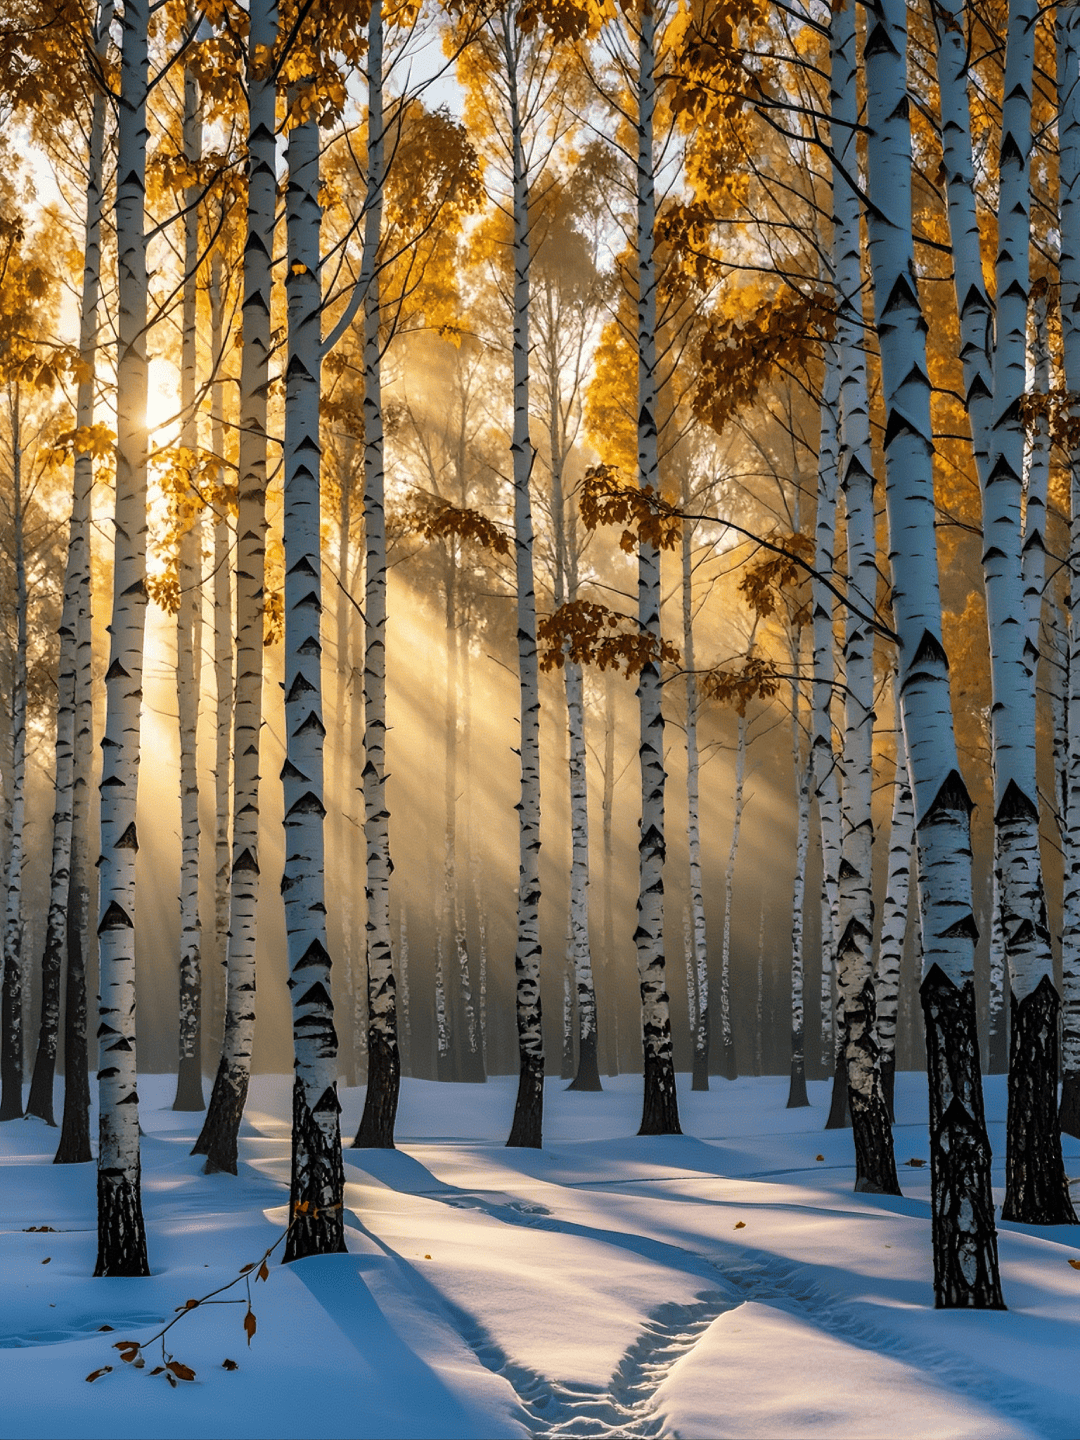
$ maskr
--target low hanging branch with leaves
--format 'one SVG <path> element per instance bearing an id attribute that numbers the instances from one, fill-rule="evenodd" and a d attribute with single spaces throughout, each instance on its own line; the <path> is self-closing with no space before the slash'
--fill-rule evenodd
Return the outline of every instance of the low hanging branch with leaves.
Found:
<path id="1" fill-rule="evenodd" d="M 234 1278 L 199 1298 L 190 1298 L 177 1308 L 173 1318 L 146 1341 L 124 1340 L 113 1342 L 122 1362 L 142 1370 L 146 1364 L 145 1352 L 158 1341 L 161 1345 L 161 1363 L 149 1371 L 150 1376 L 163 1375 L 170 1385 L 175 1387 L 178 1380 L 192 1382 L 197 1374 L 191 1367 L 177 1360 L 166 1348 L 164 1338 L 177 1323 L 196 1309 L 211 1304 L 240 1304 L 245 1306 L 243 1326 L 249 1348 L 257 1327 L 256 1317 L 252 1307 L 252 1282 L 266 1281 L 270 1278 L 269 1260 L 297 1223 L 313 1210 L 309 1201 L 297 1203 L 291 1222 L 257 1260 L 243 1266 Z M 247 1297 L 224 1300 L 217 1298 L 243 1281 Z M 91 1383 L 112 1372 L 113 1365 L 104 1365 L 84 1377 Z M 226 1358 L 221 1367 L 229 1372 L 239 1369 L 237 1362 Z M 105 1324 L 102 1329 L 107 1330 L 113 1328 Z"/>
<path id="2" fill-rule="evenodd" d="M 778 575 L 790 569 L 818 579 L 837 600 L 880 635 L 898 644 L 898 634 L 874 613 L 867 613 L 807 560 L 809 542 L 806 536 L 774 533 L 775 538 L 759 534 L 721 516 L 680 510 L 648 486 L 641 488 L 624 477 L 614 465 L 598 465 L 587 470 L 582 484 L 580 510 L 583 522 L 590 531 L 600 525 L 631 523 L 635 530 L 624 529 L 620 542 L 621 548 L 632 554 L 639 543 L 651 543 L 659 549 L 676 549 L 684 520 L 718 525 L 744 537 L 782 561 Z M 777 584 L 777 577 L 770 577 L 767 584 Z"/>
<path id="3" fill-rule="evenodd" d="M 702 696 L 725 705 L 733 705 L 738 715 L 743 716 L 750 701 L 754 699 L 770 700 L 777 695 L 785 679 L 771 659 L 747 654 L 741 668 L 729 670 L 717 667 L 699 674 L 698 681 Z"/>
<path id="4" fill-rule="evenodd" d="M 440 497 L 421 493 L 413 507 L 403 517 L 409 529 L 427 539 L 442 539 L 454 537 L 470 541 L 499 555 L 510 555 L 511 537 L 505 529 L 479 511 L 454 505 Z"/>
<path id="5" fill-rule="evenodd" d="M 539 669 L 546 671 L 562 667 L 567 660 L 573 663 L 594 665 L 601 670 L 622 668 L 628 679 L 639 672 L 648 663 L 678 665 L 681 657 L 676 647 L 640 629 L 636 620 L 595 602 L 576 600 L 562 606 L 551 615 L 538 621 L 537 636 L 540 648 Z"/>

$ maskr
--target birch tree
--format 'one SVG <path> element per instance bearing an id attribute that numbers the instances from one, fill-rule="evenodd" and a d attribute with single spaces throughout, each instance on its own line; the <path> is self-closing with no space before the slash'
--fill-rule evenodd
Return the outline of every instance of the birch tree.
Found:
<path id="1" fill-rule="evenodd" d="M 202 587 L 201 582 L 201 503 L 189 483 L 184 507 L 188 512 L 179 543 L 179 601 L 177 609 L 177 675 L 180 757 L 181 823 L 179 1013 L 177 1086 L 173 1109 L 203 1111 L 201 1048 L 201 925 L 199 911 L 200 844 L 198 757 L 198 733 Z M 197 376 L 197 288 L 199 261 L 199 186 L 189 186 L 184 190 L 183 247 L 183 287 L 181 321 L 180 402 L 182 414 L 181 444 L 188 467 L 196 466 L 199 440 L 195 400 Z M 198 86 L 190 67 L 184 67 L 182 145 L 185 161 L 196 168 L 202 152 Z"/>
<path id="2" fill-rule="evenodd" d="M 1036 1223 L 1069 1223 L 1074 1217 L 1061 1160 L 1056 1104 L 1058 994 L 1055 990 L 1039 849 L 1039 818 L 1035 766 L 1035 677 L 1038 653 L 1029 639 L 1024 598 L 1021 513 L 1024 441 L 1019 401 L 1025 389 L 1029 282 L 1031 95 L 1036 7 L 1031 0 L 1010 0 L 999 165 L 995 325 L 991 344 L 991 307 L 985 291 L 971 177 L 970 114 L 966 86 L 966 55 L 956 13 L 942 5 L 938 25 L 938 73 L 943 117 L 942 135 L 967 403 L 983 499 L 984 574 L 991 653 L 996 895 L 994 925 L 999 922 L 1012 993 L 1005 1217 Z"/>
<path id="3" fill-rule="evenodd" d="M 832 17 L 832 143 L 836 157 L 833 188 L 833 245 L 837 307 L 836 346 L 839 373 L 841 481 L 847 520 L 847 595 L 854 603 L 847 607 L 844 655 L 846 709 L 837 957 L 843 1017 L 844 1055 L 856 1157 L 856 1190 L 899 1194 L 887 1107 L 882 1091 L 875 1021 L 872 788 L 873 780 L 874 630 L 867 618 L 876 608 L 877 576 L 873 473 L 862 310 L 863 285 L 858 197 L 848 178 L 857 171 L 856 130 L 858 116 L 854 3 L 838 6 Z"/>
<path id="4" fill-rule="evenodd" d="M 1064 888 L 1061 943 L 1063 976 L 1061 1128 L 1070 1135 L 1080 1135 L 1080 578 L 1075 557 L 1080 553 L 1080 444 L 1076 435 L 1076 403 L 1070 409 L 1073 431 L 1069 444 L 1070 500 L 1070 528 L 1069 605 L 1066 775 L 1062 843 L 1064 854 Z M 1060 264 L 1060 304 L 1065 388 L 1071 395 L 1080 392 L 1080 325 L 1075 307 L 1080 303 L 1080 7 L 1060 4 L 1057 12 Z"/>
<path id="5" fill-rule="evenodd" d="M 91 493 L 94 481 L 94 452 L 88 442 L 95 420 L 95 384 L 101 290 L 101 233 L 104 203 L 105 94 L 96 85 L 92 97 L 88 141 L 83 271 L 79 323 L 80 376 L 76 397 L 76 440 L 74 445 L 72 502 L 62 625 L 72 629 L 72 750 L 71 837 L 64 940 L 67 961 L 64 983 L 64 1105 L 55 1163 L 88 1163 L 90 1159 L 86 962 L 90 948 L 89 803 L 93 734 L 91 535 Z M 99 7 L 93 43 L 97 65 L 104 64 L 114 8 L 110 0 Z"/>
<path id="6" fill-rule="evenodd" d="M 126 0 L 122 22 L 115 214 L 118 271 L 116 491 L 114 529 L 114 572 L 109 665 L 106 674 L 106 712 L 101 785 L 101 857 L 99 863 L 99 1048 L 98 1251 L 95 1276 L 149 1275 L 142 1209 L 135 1030 L 135 859 L 138 846 L 136 816 L 146 592 L 147 359 L 146 352 L 147 300 L 146 238 L 144 225 L 149 11 L 145 0 Z"/>
<path id="7" fill-rule="evenodd" d="M 364 311 L 364 500 L 366 559 L 364 651 L 364 751 L 363 792 L 365 805 L 368 1010 L 368 1080 L 364 1111 L 354 1145 L 392 1148 L 400 1078 L 395 979 L 391 946 L 389 814 L 386 801 L 385 737 L 386 733 L 386 638 L 387 598 L 381 374 L 380 293 L 377 263 L 385 177 L 385 131 L 383 105 L 383 17 L 381 0 L 371 0 L 366 63 L 368 98 L 367 188 L 361 280 Z"/>
<path id="8" fill-rule="evenodd" d="M 293 122 L 287 146 L 288 179 L 286 188 L 288 336 L 285 419 L 285 703 L 286 757 L 282 772 L 284 796 L 285 866 L 282 878 L 294 1039 L 294 1068 L 290 1229 L 284 1258 L 288 1261 L 309 1255 L 344 1252 L 343 1194 L 344 1180 L 336 1084 L 338 1049 L 330 987 L 331 960 L 326 947 L 323 853 L 323 742 L 325 735 L 321 704 L 320 379 L 323 352 L 319 188 L 320 133 L 311 81 L 289 93 Z"/>
<path id="9" fill-rule="evenodd" d="M 9 383 L 7 396 L 11 442 L 11 509 L 13 552 L 15 625 L 10 699 L 11 729 L 10 790 L 8 797 L 8 850 L 5 883 L 2 1002 L 0 1016 L 0 1121 L 17 1118 L 23 1115 L 23 942 L 24 936 L 23 887 L 25 851 L 28 601 L 25 536 L 25 505 L 19 383 Z"/>
<path id="10" fill-rule="evenodd" d="M 896 723 L 896 753 L 889 837 L 889 856 L 875 982 L 882 1089 L 891 1120 L 893 1116 L 896 1030 L 901 965 L 907 930 L 912 858 L 915 844 L 913 802 L 898 692 L 895 697 Z"/>
<path id="11" fill-rule="evenodd" d="M 205 1172 L 237 1173 L 237 1139 L 249 1084 L 255 1017 L 255 955 L 259 875 L 259 763 L 262 705 L 267 458 L 267 394 L 271 349 L 271 271 L 276 197 L 275 82 L 268 65 L 278 29 L 276 0 L 253 0 L 249 7 L 247 66 L 248 131 L 247 138 L 247 223 L 243 259 L 242 349 L 239 394 L 239 461 L 236 560 L 236 674 L 233 722 L 233 809 L 230 899 L 224 1028 L 221 1054 L 205 1121 L 192 1153 L 206 1155 Z"/>
<path id="12" fill-rule="evenodd" d="M 906 7 L 902 0 L 870 0 L 864 49 L 867 100 L 868 232 L 886 414 L 884 445 L 895 625 L 899 635 L 898 675 L 917 819 L 919 892 L 923 939 L 922 1003 L 926 1025 L 930 1119 L 931 1197 L 935 1305 L 941 1308 L 998 1308 L 1002 1307 L 975 1015 L 973 962 L 976 927 L 972 911 L 969 796 L 958 766 L 952 721 L 947 654 L 943 645 L 934 520 L 933 451 L 924 321 L 914 266 L 911 196 L 912 157 L 906 69 Z"/>

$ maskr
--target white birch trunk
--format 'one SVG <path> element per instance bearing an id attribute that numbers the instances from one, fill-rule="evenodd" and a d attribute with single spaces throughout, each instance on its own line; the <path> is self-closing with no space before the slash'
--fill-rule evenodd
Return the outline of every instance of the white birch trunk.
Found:
<path id="1" fill-rule="evenodd" d="M 66 947 L 64 1065 L 64 1108 L 55 1163 L 87 1163 L 92 1159 L 89 1126 L 90 1095 L 88 1069 L 86 965 L 94 943 L 90 923 L 90 884 L 88 872 L 89 812 L 93 740 L 91 551 L 90 546 L 91 494 L 94 479 L 92 452 L 77 449 L 75 453 L 63 624 L 72 623 L 74 648 L 70 876 L 66 901 Z M 95 89 L 91 112 L 87 164 L 88 176 L 84 230 L 84 260 L 80 315 L 79 354 L 84 368 L 76 396 L 76 423 L 80 429 L 94 423 L 96 358 L 99 330 L 101 228 L 104 200 L 105 95 Z M 110 0 L 99 9 L 94 40 L 96 56 L 103 62 L 107 51 L 114 7 Z"/>
<path id="2" fill-rule="evenodd" d="M 847 608 L 844 652 L 846 689 L 841 863 L 839 871 L 838 981 L 843 1012 L 844 1054 L 856 1160 L 855 1190 L 899 1194 L 889 1117 L 882 1089 L 875 1023 L 872 784 L 873 780 L 874 630 L 862 616 L 876 612 L 877 580 L 873 466 L 863 320 L 863 271 L 858 197 L 846 176 L 858 173 L 856 126 L 858 118 L 855 6 L 845 4 L 834 10 L 832 24 L 832 141 L 838 159 L 833 178 L 833 247 L 837 304 L 836 346 L 840 384 L 841 483 L 847 514 L 847 594 L 854 603 Z"/>
<path id="3" fill-rule="evenodd" d="M 144 220 L 149 11 L 145 0 L 127 0 L 123 15 L 115 213 L 118 274 L 117 362 L 117 425 L 113 594 L 109 667 L 106 673 L 106 714 L 100 794 L 101 857 L 99 863 L 99 1054 L 98 1251 L 95 1276 L 141 1276 L 149 1273 L 141 1203 L 139 1129 L 135 1033 L 135 864 L 138 845 L 136 820 L 146 604 L 147 360 L 146 351 L 147 283 Z"/>
<path id="4" fill-rule="evenodd" d="M 1046 565 L 1046 549 L 1045 542 L 1050 462 L 1050 444 L 1046 416 L 1040 416 L 1033 426 L 1029 438 L 1026 472 L 1022 562 L 1022 579 L 1027 625 L 1026 645 L 1037 654 L 1040 650 Z M 1050 388 L 1050 354 L 1048 334 L 1047 295 L 1045 282 L 1032 289 L 1030 310 L 1032 324 L 1031 349 L 1033 389 L 1036 394 L 1046 395 Z"/>
<path id="5" fill-rule="evenodd" d="M 640 1134 L 681 1133 L 675 1084 L 668 994 L 666 985 L 663 921 L 665 838 L 664 724 L 659 657 L 661 638 L 661 571 L 659 551 L 644 541 L 639 545 L 638 620 L 641 633 L 653 639 L 657 660 L 645 663 L 639 677 L 640 736 L 639 749 L 642 801 L 639 848 L 639 886 L 635 937 L 642 1004 L 642 1027 L 644 1050 L 644 1100 Z M 656 14 L 651 4 L 643 4 L 637 22 L 636 118 L 637 122 L 636 224 L 638 389 L 637 402 L 638 484 L 660 490 L 657 420 L 657 312 L 655 248 L 656 209 L 653 134 L 656 99 Z"/>
<path id="6" fill-rule="evenodd" d="M 260 67 L 256 57 L 272 49 L 278 28 L 275 0 L 252 0 L 249 6 L 247 231 L 244 249 L 236 573 L 236 677 L 233 725 L 233 812 L 228 955 L 222 1051 L 204 1126 L 192 1153 L 206 1154 L 206 1172 L 236 1173 L 238 1132 L 247 1095 L 254 1035 L 256 975 L 255 960 L 259 879 L 259 764 L 262 706 L 267 459 L 267 395 L 271 347 L 271 273 L 276 195 L 275 82 Z"/>
<path id="7" fill-rule="evenodd" d="M 367 185 L 364 241 L 360 283 L 364 291 L 364 506 L 366 553 L 364 683 L 364 751 L 363 794 L 365 807 L 368 1013 L 368 1081 L 364 1110 L 354 1146 L 393 1148 L 400 1078 L 395 981 L 391 941 L 389 813 L 386 798 L 386 665 L 387 575 L 381 375 L 380 294 L 378 251 L 381 234 L 385 176 L 383 98 L 383 25 L 381 0 L 371 0 L 366 65 L 368 86 Z"/>
<path id="8" fill-rule="evenodd" d="M 906 70 L 906 7 L 903 0 L 869 0 L 865 49 L 870 203 L 867 216 L 886 415 L 884 442 L 895 625 L 900 638 L 898 667 L 904 725 L 918 822 L 920 903 L 923 923 L 923 1004 L 927 1027 L 935 1304 L 945 1308 L 994 1308 L 1002 1306 L 975 1017 L 973 971 L 975 928 L 971 895 L 970 800 L 959 770 L 952 721 L 947 658 L 942 641 L 934 504 L 930 395 L 923 319 L 914 264 L 911 192 L 912 158 Z"/>
<path id="9" fill-rule="evenodd" d="M 9 847 L 5 889 L 5 921 L 4 925 L 0 1068 L 0 1119 L 7 1120 L 23 1116 L 23 994 L 24 990 L 23 957 L 24 922 L 23 891 L 26 780 L 27 670 L 27 618 L 28 595 L 25 550 L 25 503 L 22 478 L 22 436 L 20 395 L 18 381 L 8 385 L 11 448 L 11 497 L 15 582 L 15 643 L 12 658 L 11 713 L 12 756 L 9 807 Z"/>
<path id="10" fill-rule="evenodd" d="M 792 895 L 791 1022 L 791 1052 L 788 1108 L 801 1108 L 809 1104 L 805 1081 L 805 1009 L 804 986 L 805 952 L 804 925 L 805 903 L 805 877 L 810 828 L 810 791 L 813 759 L 810 755 L 804 765 L 801 756 L 801 740 L 799 714 L 799 683 L 797 679 L 792 686 L 791 718 L 793 767 L 796 789 L 796 843 L 795 872 Z"/>
<path id="11" fill-rule="evenodd" d="M 744 709 L 738 716 L 736 757 L 734 781 L 732 830 L 724 879 L 724 902 L 721 949 L 720 990 L 720 1030 L 722 1075 L 729 1079 L 737 1079 L 737 1066 L 733 1037 L 730 990 L 731 952 L 731 928 L 734 872 L 736 866 L 744 804 L 744 794 L 747 721 Z"/>
<path id="12" fill-rule="evenodd" d="M 884 1093 L 891 1117 L 893 1109 L 897 1018 L 901 965 L 906 937 L 912 861 L 915 841 L 913 802 L 898 692 L 895 696 L 896 753 L 890 826 L 887 882 L 883 905 L 876 977 L 877 1025 Z M 894 691 L 899 690 L 894 679 Z"/>
<path id="13" fill-rule="evenodd" d="M 694 999 L 691 1033 L 693 1047 L 692 1090 L 709 1090 L 709 994 L 707 964 L 707 939 L 703 892 L 700 829 L 700 764 L 698 742 L 698 717 L 700 700 L 695 667 L 692 546 L 693 530 L 690 522 L 684 520 L 682 531 L 682 609 L 686 704 L 687 828 L 690 903 L 688 911 L 689 937 L 688 963 L 690 967 L 689 987 Z M 688 508 L 690 496 L 684 481 L 682 500 L 684 508 Z"/>
<path id="14" fill-rule="evenodd" d="M 1028 635 L 1021 550 L 1021 504 L 1024 434 L 1018 407 L 1026 382 L 1028 292 L 1029 288 L 1031 97 L 1036 0 L 1010 0 L 999 172 L 996 341 L 994 355 L 994 388 L 987 477 L 983 492 L 983 559 L 991 653 L 995 826 L 997 835 L 1001 917 L 1012 996 L 1004 1219 L 1046 1224 L 1075 1222 L 1062 1162 L 1057 1117 L 1057 1030 L 1060 1001 L 1055 987 L 1041 866 L 1036 758 L 1036 676 L 1038 653 Z"/>
<path id="15" fill-rule="evenodd" d="M 232 581 L 233 530 L 227 509 L 223 504 L 215 518 L 213 533 L 213 587 L 215 704 L 214 799 L 214 964 L 211 971 L 214 998 L 213 1016 L 223 1022 L 229 935 L 231 830 L 230 818 L 232 730 L 234 693 L 233 645 L 234 627 Z M 211 350 L 217 365 L 222 351 L 221 257 L 216 251 L 211 260 L 210 304 L 211 316 Z M 218 459 L 223 456 L 225 437 L 222 379 L 216 374 L 211 393 L 211 449 Z"/>
<path id="16" fill-rule="evenodd" d="M 512 451 L 520 714 L 519 878 L 515 959 L 517 1020 L 520 1064 L 518 1097 L 508 1145 L 540 1147 L 542 1139 L 544 1052 L 541 1026 L 539 904 L 540 794 L 539 701 L 530 481 L 535 455 L 529 432 L 529 318 L 530 286 L 529 185 L 518 84 L 520 34 L 514 30 L 510 14 L 502 13 L 500 39 L 506 66 L 513 191 L 513 426 Z"/>
<path id="17" fill-rule="evenodd" d="M 281 885 L 285 908 L 294 1047 L 291 1222 L 284 1259 L 346 1251 L 342 1210 L 344 1181 L 337 1092 L 338 1045 L 334 1024 L 325 909 L 322 685 L 319 401 L 322 351 L 321 322 L 319 163 L 321 140 L 317 121 L 311 117 L 289 131 L 286 203 L 287 239 L 288 361 L 286 371 L 284 473 L 285 651 L 285 707 L 286 757 L 283 769 L 285 861 Z"/>
<path id="18" fill-rule="evenodd" d="M 820 1010 L 821 1064 L 827 1075 L 835 1069 L 834 1006 L 834 966 L 840 854 L 840 795 L 839 772 L 834 748 L 831 710 L 835 677 L 833 598 L 823 581 L 833 574 L 839 466 L 839 368 L 835 346 L 826 349 L 820 434 L 815 527 L 815 574 L 812 580 L 813 669 L 811 727 L 811 757 L 813 791 L 818 809 L 822 873 L 820 900 Z"/>
<path id="19" fill-rule="evenodd" d="M 180 926 L 178 1072 L 174 1110 L 203 1110 L 200 1031 L 201 1011 L 201 924 L 199 910 L 200 844 L 198 758 L 198 620 L 201 610 L 201 517 L 196 510 L 181 536 L 179 562 L 180 599 L 177 617 L 177 658 L 181 807 Z M 188 187 L 184 193 L 184 273 L 181 327 L 180 403 L 182 415 L 181 443 L 194 466 L 199 442 L 195 395 L 197 376 L 197 276 L 199 249 L 199 187 Z M 201 157 L 202 132 L 197 83 L 189 68 L 184 75 L 183 149 L 186 161 L 195 166 Z M 198 500 L 192 488 L 187 498 L 193 506 Z"/>
<path id="20" fill-rule="evenodd" d="M 1080 570 L 1076 558 L 1080 553 L 1080 450 L 1077 446 L 1070 455 L 1070 500 L 1071 506 L 1069 588 L 1066 775 L 1063 802 L 1064 891 L 1061 941 L 1063 985 L 1062 1038 L 1062 1089 L 1059 1116 L 1062 1129 L 1072 1135 L 1080 1135 Z M 1057 13 L 1060 261 L 1060 304 L 1066 389 L 1074 394 L 1080 392 L 1080 197 L 1080 7 L 1059 5 Z M 1071 414 L 1075 417 L 1079 408 L 1074 402 Z"/>

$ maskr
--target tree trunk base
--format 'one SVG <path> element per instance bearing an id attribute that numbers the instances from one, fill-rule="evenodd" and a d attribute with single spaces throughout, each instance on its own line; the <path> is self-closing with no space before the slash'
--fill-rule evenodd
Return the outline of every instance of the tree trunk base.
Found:
<path id="1" fill-rule="evenodd" d="M 1069 1194 L 1062 1158 L 1057 1106 L 1059 996 L 1050 978 L 1045 975 L 1030 994 L 1011 1003 L 1011 1049 L 1008 1088 L 1006 1191 L 1001 1218 L 1022 1223 L 1046 1225 L 1078 1223 Z"/>
<path id="2" fill-rule="evenodd" d="M 180 1058 L 178 1067 L 176 1095 L 172 1107 L 174 1111 L 201 1112 L 206 1108 L 203 1093 L 203 1083 L 201 1069 L 201 1056 L 197 1054 L 193 1056 Z"/>
<path id="3" fill-rule="evenodd" d="M 54 1160 L 56 1164 L 87 1163 L 92 1160 L 89 1122 L 90 1092 L 87 1035 L 85 964 L 81 920 L 87 913 L 87 895 L 79 880 L 77 864 L 73 864 L 72 877 L 69 886 L 66 929 L 67 963 L 65 982 L 64 1067 L 64 1101 L 60 1138 Z"/>
<path id="4" fill-rule="evenodd" d="M 26 1109 L 26 1114 L 40 1119 L 50 1126 L 55 1127 L 53 1097 L 55 1066 L 55 1051 L 51 1054 L 44 1052 L 39 1045 L 34 1067 Z"/>
<path id="5" fill-rule="evenodd" d="M 343 1205 L 344 1171 L 341 1143 L 332 1143 L 306 1102 L 303 1087 L 296 1079 L 293 1094 L 293 1141 L 290 1211 L 291 1220 L 284 1256 L 284 1263 L 314 1255 L 345 1253 Z M 329 1087 L 316 1105 L 316 1111 L 337 1114 L 340 1108 L 334 1090 Z"/>
<path id="6" fill-rule="evenodd" d="M 570 1085 L 566 1086 L 567 1090 L 590 1091 L 602 1091 L 597 1058 L 597 1040 L 595 1029 L 590 1035 L 581 1039 L 579 1046 L 579 1057 L 577 1071 Z"/>
<path id="7" fill-rule="evenodd" d="M 220 1062 L 202 1130 L 190 1153 L 206 1155 L 204 1174 L 225 1173 L 236 1175 L 238 1158 L 238 1135 L 247 1096 L 249 1079 L 247 1071 L 239 1067 L 229 1067 L 224 1059 Z"/>
<path id="8" fill-rule="evenodd" d="M 127 1277 L 144 1278 L 150 1275 L 141 1200 L 140 1174 L 137 1170 L 133 1181 L 126 1179 L 122 1172 L 99 1170 L 97 1180 L 98 1220 L 98 1251 L 94 1277 Z"/>
<path id="9" fill-rule="evenodd" d="M 1066 1070 L 1062 1082 L 1059 1115 L 1059 1124 L 1061 1131 L 1080 1139 L 1080 1072 Z"/>
<path id="10" fill-rule="evenodd" d="M 543 1092 L 544 1069 L 542 1056 L 522 1056 L 519 1074 L 519 1082 L 511 1131 L 507 1143 L 507 1148 L 542 1148 Z"/>
<path id="11" fill-rule="evenodd" d="M 644 1066 L 644 1086 L 642 1119 L 638 1134 L 642 1136 L 651 1135 L 682 1134 L 678 1109 L 674 1067 L 670 1056 L 660 1058 L 646 1054 Z"/>
<path id="12" fill-rule="evenodd" d="M 895 1124 L 895 1055 L 891 1054 L 882 1058 L 880 1068 L 882 1093 L 887 1109 L 889 1124 Z"/>
<path id="13" fill-rule="evenodd" d="M 717 1072 L 721 1077 L 732 1081 L 738 1078 L 738 1070 L 733 1039 L 726 1042 L 721 1041 L 719 1063 Z"/>
<path id="14" fill-rule="evenodd" d="M 789 1093 L 786 1108 L 802 1108 L 810 1106 L 806 1088 L 805 1067 L 800 1036 L 793 1036 L 793 1053 L 790 1071 Z"/>
<path id="15" fill-rule="evenodd" d="M 825 1127 L 827 1129 L 849 1128 L 852 1124 L 849 1109 L 847 1073 L 842 1047 L 837 1051 L 834 1067 L 830 1108 Z"/>
<path id="16" fill-rule="evenodd" d="M 379 1031 L 368 1029 L 368 1081 L 364 1108 L 359 1128 L 351 1148 L 369 1148 L 394 1149 L 394 1133 L 400 1086 L 400 1057 L 396 1041 L 389 1039 Z"/>
<path id="17" fill-rule="evenodd" d="M 991 1181 L 991 1153 L 985 1126 L 973 981 L 967 980 L 961 990 L 935 963 L 920 986 L 926 1036 L 930 1124 L 931 1191 L 935 1308 L 1005 1309 L 1000 1286 Z"/>

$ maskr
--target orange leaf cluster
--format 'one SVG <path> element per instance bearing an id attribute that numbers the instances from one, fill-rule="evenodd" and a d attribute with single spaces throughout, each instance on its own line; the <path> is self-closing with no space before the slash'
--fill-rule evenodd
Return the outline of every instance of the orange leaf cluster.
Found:
<path id="1" fill-rule="evenodd" d="M 410 527 L 428 540 L 454 536 L 477 544 L 500 555 L 510 555 L 510 537 L 503 528 L 478 511 L 453 505 L 439 497 L 424 497 L 423 502 L 407 515 L 406 520 Z"/>
<path id="2" fill-rule="evenodd" d="M 716 668 L 705 673 L 700 679 L 700 687 L 704 697 L 726 704 L 733 704 L 738 715 L 745 716 L 747 704 L 754 699 L 771 699 L 779 692 L 783 679 L 772 660 L 751 655 L 746 657 L 740 670 L 727 670 Z"/>
<path id="3" fill-rule="evenodd" d="M 590 531 L 601 525 L 621 525 L 633 527 L 624 529 L 619 544 L 624 551 L 631 554 L 643 543 L 659 549 L 676 550 L 680 540 L 683 521 L 682 512 L 662 498 L 651 486 L 640 487 L 612 465 L 601 464 L 587 469 L 582 485 L 579 507 L 583 522 Z"/>
<path id="4" fill-rule="evenodd" d="M 696 416 L 720 433 L 734 416 L 754 401 L 762 387 L 781 369 L 806 364 L 824 338 L 830 338 L 834 327 L 834 308 L 824 292 L 801 293 L 787 291 L 762 305 L 746 321 L 713 318 L 700 342 L 701 372 L 692 402 Z"/>
<path id="5" fill-rule="evenodd" d="M 647 663 L 678 665 L 681 655 L 673 645 L 639 628 L 636 621 L 599 603 L 577 600 L 566 604 L 538 623 L 537 632 L 540 645 L 540 669 L 546 671 L 562 667 L 566 659 L 579 664 L 592 664 L 601 670 L 622 668 L 628 678 L 641 671 Z"/>
<path id="6" fill-rule="evenodd" d="M 763 619 L 777 612 L 780 591 L 797 585 L 806 578 L 806 571 L 800 561 L 809 562 L 813 558 L 814 546 L 812 538 L 803 534 L 774 531 L 764 538 L 784 552 L 769 551 L 747 568 L 740 580 L 738 588 L 753 612 Z M 792 619 L 796 625 L 806 624 L 810 618 L 808 607 L 800 606 Z"/>

